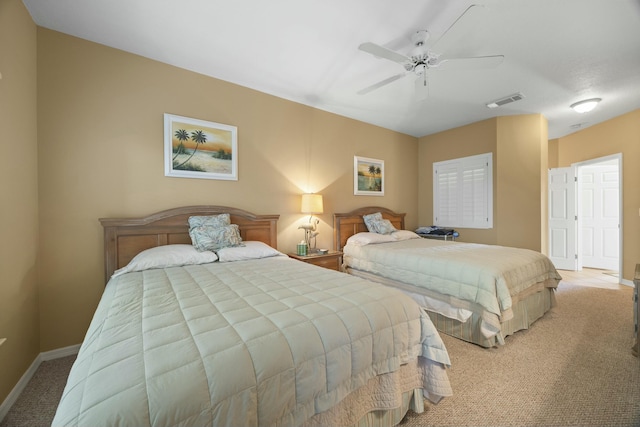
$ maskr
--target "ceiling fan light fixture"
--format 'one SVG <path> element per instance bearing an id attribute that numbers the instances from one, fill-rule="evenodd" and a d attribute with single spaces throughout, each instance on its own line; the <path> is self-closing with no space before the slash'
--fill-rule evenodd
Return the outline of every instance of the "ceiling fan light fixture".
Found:
<path id="1" fill-rule="evenodd" d="M 600 98 L 592 98 L 577 102 L 571 105 L 570 108 L 579 113 L 585 113 L 593 110 L 598 104 L 602 99 Z"/>

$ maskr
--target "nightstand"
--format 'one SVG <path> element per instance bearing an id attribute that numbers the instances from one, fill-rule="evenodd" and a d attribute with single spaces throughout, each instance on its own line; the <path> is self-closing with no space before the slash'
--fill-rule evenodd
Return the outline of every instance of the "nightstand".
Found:
<path id="1" fill-rule="evenodd" d="M 341 271 L 342 257 L 343 253 L 338 251 L 331 251 L 326 254 L 314 254 L 303 256 L 292 253 L 289 253 L 288 256 L 295 259 L 311 264 L 330 269 Z"/>

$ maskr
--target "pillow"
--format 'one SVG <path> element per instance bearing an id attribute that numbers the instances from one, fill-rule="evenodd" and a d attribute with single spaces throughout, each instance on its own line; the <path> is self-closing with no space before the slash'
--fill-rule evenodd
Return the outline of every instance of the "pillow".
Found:
<path id="1" fill-rule="evenodd" d="M 285 255 L 268 245 L 260 241 L 245 241 L 244 246 L 226 247 L 218 250 L 217 254 L 220 262 L 228 262 L 262 258 Z"/>
<path id="2" fill-rule="evenodd" d="M 388 219 L 382 219 L 382 220 L 374 222 L 374 227 L 377 229 L 377 233 L 382 234 L 389 234 L 397 230 Z"/>
<path id="3" fill-rule="evenodd" d="M 226 213 L 222 214 L 210 216 L 191 216 L 188 220 L 190 228 L 202 226 L 210 226 L 216 228 L 218 228 L 230 225 L 230 215 Z"/>
<path id="4" fill-rule="evenodd" d="M 189 233 L 194 247 L 199 251 L 214 251 L 226 247 L 238 246 L 242 244 L 242 239 L 240 235 L 239 229 L 236 223 L 221 227 L 217 227 L 205 225 L 190 228 Z"/>
<path id="5" fill-rule="evenodd" d="M 412 239 L 421 238 L 419 235 L 412 231 L 408 230 L 397 230 L 391 233 L 391 234 L 395 239 L 399 241 Z"/>
<path id="6" fill-rule="evenodd" d="M 112 277 L 116 277 L 125 273 L 129 272 L 178 266 L 210 263 L 216 261 L 218 258 L 216 254 L 212 252 L 198 252 L 192 245 L 184 244 L 174 244 L 155 247 L 143 251 L 136 255 L 126 266 L 115 271 Z"/>
<path id="7" fill-rule="evenodd" d="M 363 215 L 363 219 L 367 228 L 369 232 L 376 233 L 377 231 L 373 222 L 383 220 L 382 215 L 379 211 L 375 213 L 366 215 Z"/>
<path id="8" fill-rule="evenodd" d="M 397 240 L 390 234 L 381 234 L 369 232 L 362 232 L 351 236 L 347 240 L 346 244 L 351 244 L 357 246 L 363 246 L 369 244 L 383 243 L 388 242 L 393 242 Z"/>
<path id="9" fill-rule="evenodd" d="M 367 229 L 371 232 L 382 234 L 389 234 L 397 230 L 388 219 L 383 219 L 381 212 L 378 212 L 373 214 L 365 215 L 363 217 Z"/>

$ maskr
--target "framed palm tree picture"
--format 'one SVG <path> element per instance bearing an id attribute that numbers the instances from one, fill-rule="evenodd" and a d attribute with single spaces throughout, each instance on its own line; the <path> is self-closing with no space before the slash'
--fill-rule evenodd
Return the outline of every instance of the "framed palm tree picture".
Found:
<path id="1" fill-rule="evenodd" d="M 223 124 L 169 114 L 164 114 L 164 138 L 165 176 L 176 177 L 227 180 L 238 180 L 238 166 L 237 127 Z"/>
<path id="2" fill-rule="evenodd" d="M 354 195 L 365 195 L 384 196 L 384 161 L 365 157 L 354 156 Z"/>

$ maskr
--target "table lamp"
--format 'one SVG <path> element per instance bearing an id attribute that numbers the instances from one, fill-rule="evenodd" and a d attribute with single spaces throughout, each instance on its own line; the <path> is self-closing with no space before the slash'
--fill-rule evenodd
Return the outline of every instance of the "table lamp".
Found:
<path id="1" fill-rule="evenodd" d="M 312 218 L 314 214 L 323 214 L 323 197 L 319 194 L 303 194 L 302 196 L 301 209 L 301 213 L 310 214 L 308 223 L 297 227 L 304 229 L 305 233 L 304 241 L 308 249 L 308 253 L 313 253 L 317 252 L 315 242 L 316 236 L 320 233 L 315 230 L 320 220 Z M 311 241 L 313 238 L 313 248 L 311 245 Z"/>

